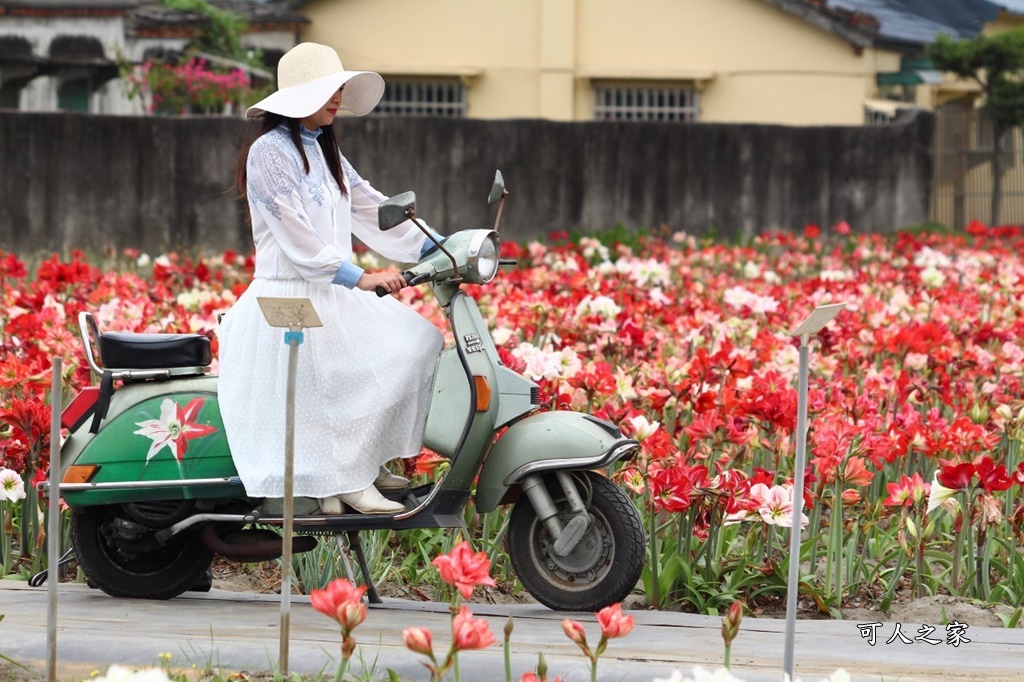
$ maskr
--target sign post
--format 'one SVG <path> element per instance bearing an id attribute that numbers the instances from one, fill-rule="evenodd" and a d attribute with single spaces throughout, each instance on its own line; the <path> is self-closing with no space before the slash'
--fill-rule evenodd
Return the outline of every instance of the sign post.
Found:
<path id="1" fill-rule="evenodd" d="M 790 548 L 788 576 L 784 660 L 784 672 L 787 680 L 793 680 L 793 657 L 801 545 L 801 525 L 804 491 L 804 470 L 806 466 L 807 407 L 808 397 L 809 351 L 809 338 L 820 331 L 846 307 L 845 303 L 820 305 L 799 325 L 788 335 L 800 338 L 799 359 L 797 435 L 794 477 L 792 520 L 790 531 Z"/>
<path id="2" fill-rule="evenodd" d="M 289 346 L 286 398 L 285 433 L 284 509 L 282 556 L 282 576 L 280 630 L 279 673 L 287 679 L 289 667 L 288 653 L 290 630 L 290 573 L 292 560 L 294 456 L 295 377 L 298 357 L 298 347 L 304 340 L 303 329 L 323 326 L 310 300 L 302 298 L 288 298 L 258 297 L 257 301 L 264 316 L 270 326 L 285 328 L 284 343 Z"/>
<path id="3" fill-rule="evenodd" d="M 48 655 L 47 678 L 48 682 L 56 682 L 57 645 L 56 640 L 57 592 L 60 575 L 60 532 L 59 527 L 61 511 L 59 502 L 60 496 L 59 488 L 61 477 L 60 447 L 62 400 L 62 361 L 60 357 L 54 357 L 52 365 L 51 426 L 48 500 L 47 547 L 47 569 L 49 577 L 48 592 L 47 629 L 47 647 Z"/>

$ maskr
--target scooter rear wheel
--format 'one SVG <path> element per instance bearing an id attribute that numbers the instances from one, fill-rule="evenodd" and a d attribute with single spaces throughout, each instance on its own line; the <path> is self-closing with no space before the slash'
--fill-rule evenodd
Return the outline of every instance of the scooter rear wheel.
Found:
<path id="1" fill-rule="evenodd" d="M 623 600 L 638 583 L 644 564 L 645 535 L 640 515 L 631 499 L 619 488 L 605 477 L 593 472 L 576 472 L 574 476 L 584 500 L 589 500 L 588 509 L 592 523 L 575 548 L 565 556 L 558 556 L 553 552 L 554 541 L 525 496 L 513 507 L 507 534 L 507 549 L 513 569 L 527 591 L 541 603 L 555 610 L 580 611 L 595 611 Z M 564 523 L 571 518 L 568 501 L 552 476 L 545 481 Z"/>
<path id="2" fill-rule="evenodd" d="M 142 527 L 117 505 L 90 508 L 73 512 L 71 522 L 71 539 L 77 560 L 91 584 L 112 596 L 151 599 L 168 599 L 178 596 L 200 582 L 212 562 L 213 552 L 206 547 L 195 533 L 183 533 L 164 543 L 157 543 L 152 528 Z"/>

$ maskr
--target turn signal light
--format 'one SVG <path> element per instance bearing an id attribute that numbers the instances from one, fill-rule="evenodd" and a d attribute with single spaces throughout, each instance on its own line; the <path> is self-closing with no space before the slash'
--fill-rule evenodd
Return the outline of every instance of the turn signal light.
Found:
<path id="1" fill-rule="evenodd" d="M 486 377 L 478 375 L 473 376 L 476 392 L 476 411 L 481 412 L 485 412 L 490 408 L 491 394 L 491 389 Z"/>
<path id="2" fill-rule="evenodd" d="M 95 475 L 99 470 L 99 465 L 73 465 L 68 468 L 63 479 L 62 483 L 69 484 L 75 484 L 88 483 Z"/>

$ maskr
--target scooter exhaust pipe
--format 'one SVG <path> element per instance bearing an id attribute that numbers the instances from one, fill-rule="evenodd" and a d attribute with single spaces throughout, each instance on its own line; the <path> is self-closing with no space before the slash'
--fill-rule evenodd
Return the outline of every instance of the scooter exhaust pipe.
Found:
<path id="1" fill-rule="evenodd" d="M 202 529 L 201 537 L 204 544 L 215 553 L 229 559 L 242 562 L 255 562 L 275 560 L 283 555 L 283 538 L 270 529 L 250 529 L 233 531 L 223 538 L 217 533 L 216 524 L 209 524 Z M 310 536 L 292 536 L 292 553 L 300 553 L 310 551 L 318 545 L 317 538 Z"/>

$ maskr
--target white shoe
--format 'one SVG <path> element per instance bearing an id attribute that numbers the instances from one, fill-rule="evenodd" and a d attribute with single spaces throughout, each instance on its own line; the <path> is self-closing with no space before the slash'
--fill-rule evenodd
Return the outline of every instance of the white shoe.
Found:
<path id="1" fill-rule="evenodd" d="M 320 512 L 325 515 L 340 515 L 343 513 L 341 500 L 337 497 L 329 497 L 318 499 Z"/>
<path id="2" fill-rule="evenodd" d="M 410 487 L 410 480 L 404 477 L 393 474 L 385 467 L 381 465 L 378 475 L 373 484 L 379 490 L 398 490 Z"/>
<path id="3" fill-rule="evenodd" d="M 338 495 L 339 500 L 359 513 L 368 514 L 393 514 L 405 511 L 405 506 L 400 503 L 391 501 L 382 496 L 375 487 L 371 486 L 361 491 L 354 493 Z"/>

